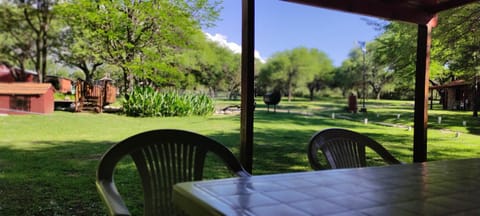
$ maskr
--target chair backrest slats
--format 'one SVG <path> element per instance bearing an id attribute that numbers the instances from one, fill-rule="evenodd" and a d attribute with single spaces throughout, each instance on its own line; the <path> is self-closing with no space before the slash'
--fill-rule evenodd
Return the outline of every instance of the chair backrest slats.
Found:
<path id="1" fill-rule="evenodd" d="M 316 170 L 321 169 L 325 169 L 326 167 L 320 164 L 320 161 L 318 157 L 320 151 L 324 155 L 329 167 L 333 169 L 342 168 L 350 168 L 363 167 L 367 166 L 366 159 L 366 147 L 370 148 L 382 157 L 387 164 L 400 164 L 401 162 L 396 159 L 381 145 L 368 137 L 349 130 L 337 128 L 331 128 L 329 129 L 323 130 L 313 135 L 309 142 L 308 151 L 308 157 L 311 167 Z"/>
<path id="2" fill-rule="evenodd" d="M 190 146 L 190 147 L 186 149 L 187 153 L 187 157 L 185 161 L 186 165 L 186 169 L 185 170 L 187 174 L 186 175 L 186 179 L 192 179 L 193 177 L 193 164 L 194 158 L 195 146 Z"/>
<path id="3" fill-rule="evenodd" d="M 239 176 L 249 176 L 235 157 L 225 146 L 207 137 L 188 131 L 163 129 L 145 132 L 130 137 L 115 145 L 105 153 L 100 162 L 97 172 L 97 188 L 104 201 L 109 209 L 110 214 L 125 214 L 128 210 L 119 194 L 113 181 L 113 176 L 115 167 L 119 160 L 125 156 L 130 155 L 134 162 L 140 177 L 144 194 L 144 215 L 172 215 L 176 213 L 172 203 L 172 186 L 177 183 L 186 181 L 201 180 L 203 177 L 203 172 L 207 153 L 211 152 L 215 155 L 219 156 L 230 171 Z"/>

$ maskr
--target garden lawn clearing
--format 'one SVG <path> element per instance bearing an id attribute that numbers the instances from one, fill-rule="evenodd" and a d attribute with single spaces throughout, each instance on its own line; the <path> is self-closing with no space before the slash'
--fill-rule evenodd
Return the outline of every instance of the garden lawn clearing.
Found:
<path id="1" fill-rule="evenodd" d="M 55 112 L 49 115 L 0 116 L 0 215 L 105 215 L 106 211 L 95 188 L 95 177 L 96 167 L 101 156 L 110 146 L 132 135 L 149 130 L 164 128 L 173 128 L 193 131 L 210 137 L 224 144 L 238 156 L 239 151 L 240 135 L 240 116 L 236 114 L 201 117 L 136 118 L 113 114 Z M 413 130 L 399 127 L 388 127 L 376 124 L 364 124 L 362 120 L 366 117 L 372 121 L 387 122 L 405 125 L 411 125 L 413 121 L 411 101 L 384 101 L 368 103 L 368 113 L 347 114 L 344 110 L 346 99 L 330 99 L 313 102 L 305 100 L 296 100 L 291 102 L 281 101 L 276 113 L 267 111 L 262 101 L 257 99 L 254 126 L 254 152 L 253 175 L 290 172 L 310 171 L 306 150 L 309 139 L 316 132 L 322 129 L 334 127 L 347 128 L 365 134 L 381 143 L 398 159 L 411 164 L 412 156 Z M 428 160 L 441 160 L 480 157 L 480 146 L 478 119 L 470 117 L 472 112 L 435 111 L 431 112 L 428 134 Z M 141 214 L 141 195 L 138 191 L 138 181 L 132 164 L 127 160 L 119 166 L 119 172 L 128 179 L 118 181 L 120 193 L 128 197 L 140 198 L 135 201 L 127 201 L 133 214 Z M 228 177 L 218 171 L 206 172 L 206 178 Z M 218 107 L 240 103 L 237 101 L 218 101 Z M 370 165 L 378 165 L 379 161 L 373 154 L 368 156 Z M 331 118 L 332 112 L 351 119 Z M 438 124 L 436 115 L 442 115 L 443 122 Z M 467 121 L 466 127 L 459 121 Z M 400 118 L 395 115 L 398 111 Z"/>

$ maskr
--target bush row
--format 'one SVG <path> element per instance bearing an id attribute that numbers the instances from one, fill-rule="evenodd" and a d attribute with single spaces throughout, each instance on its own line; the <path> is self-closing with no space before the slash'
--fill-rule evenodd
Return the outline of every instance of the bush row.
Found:
<path id="1" fill-rule="evenodd" d="M 174 116 L 186 116 L 197 115 L 201 116 L 213 114 L 215 107 L 213 101 L 211 98 L 204 94 L 181 94 L 175 91 L 160 92 L 148 86 L 146 87 L 135 87 L 133 91 L 127 95 L 127 96 L 122 102 L 124 111 L 127 116 L 142 117 L 156 117 L 163 116 L 161 117 Z"/>

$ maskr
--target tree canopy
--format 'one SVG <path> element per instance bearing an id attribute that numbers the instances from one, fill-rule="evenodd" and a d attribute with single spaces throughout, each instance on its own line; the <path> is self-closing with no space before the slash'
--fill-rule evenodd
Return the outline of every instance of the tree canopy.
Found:
<path id="1" fill-rule="evenodd" d="M 97 1 L 83 0 L 75 0 L 62 5 L 62 11 L 65 19 L 73 27 L 70 34 L 72 38 L 70 46 L 74 48 L 78 48 L 81 52 L 75 52 L 76 58 L 71 58 L 73 65 L 79 65 L 87 60 L 94 65 L 103 62 L 118 66 L 123 72 L 124 93 L 128 90 L 132 84 L 141 82 L 158 86 L 179 86 L 185 75 L 175 67 L 175 61 L 174 56 L 190 46 L 191 35 L 197 34 L 201 24 L 208 24 L 218 16 L 218 2 L 213 2 L 201 0 L 195 1 L 117 1 L 101 0 Z M 90 60 L 80 50 L 88 50 L 93 53 Z"/>
<path id="2" fill-rule="evenodd" d="M 201 28 L 213 25 L 218 18 L 222 1 L 200 0 L 145 1 L 77 0 L 64 1 L 52 0 L 9 0 L 0 2 L 0 59 L 23 69 L 34 67 L 42 81 L 46 74 L 48 66 L 54 62 L 79 69 L 83 75 L 70 71 L 71 76 L 80 77 L 90 81 L 102 75 L 114 76 L 124 93 L 136 85 L 148 85 L 160 88 L 170 87 L 182 89 L 207 90 L 211 96 L 225 90 L 232 99 L 240 93 L 240 55 L 206 38 Z M 328 55 L 316 48 L 300 47 L 275 53 L 265 64 L 255 62 L 255 87 L 257 96 L 277 90 L 288 96 L 289 100 L 295 95 L 308 96 L 313 100 L 315 93 L 327 88 L 339 91 L 345 96 L 351 91 L 360 95 L 365 83 L 368 96 L 378 98 L 385 96 L 400 99 L 411 99 L 413 95 L 416 52 L 417 26 L 401 22 L 367 21 L 380 31 L 376 39 L 367 43 L 367 53 L 356 47 L 352 48 L 348 58 L 338 67 L 334 67 Z M 480 3 L 475 3 L 440 13 L 438 26 L 433 30 L 430 70 L 431 84 L 438 85 L 456 79 L 470 80 L 479 74 L 480 49 L 478 36 L 480 12 Z M 362 80 L 364 72 L 366 80 Z"/>
<path id="3" fill-rule="evenodd" d="M 299 88 L 314 88 L 314 83 L 329 82 L 332 78 L 333 65 L 332 62 L 325 53 L 315 49 L 310 49 L 303 47 L 299 47 L 292 50 L 288 50 L 274 54 L 260 70 L 258 77 L 258 84 L 260 89 L 264 89 L 264 91 L 280 91 L 288 95 L 288 100 L 290 101 L 295 90 Z"/>
<path id="4" fill-rule="evenodd" d="M 43 83 L 47 70 L 47 60 L 52 41 L 55 36 L 55 32 L 54 23 L 55 13 L 53 9 L 54 5 L 57 4 L 57 0 L 11 0 L 0 3 L 0 38 L 6 38 L 0 44 L 0 50 L 7 59 L 19 65 L 22 70 L 25 70 L 25 65 L 29 62 L 33 63 L 38 74 L 39 81 Z"/>

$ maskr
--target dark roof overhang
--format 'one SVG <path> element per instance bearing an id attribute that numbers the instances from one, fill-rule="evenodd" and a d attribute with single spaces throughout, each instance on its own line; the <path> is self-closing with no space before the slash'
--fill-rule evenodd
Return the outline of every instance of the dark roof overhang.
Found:
<path id="1" fill-rule="evenodd" d="M 428 24 L 434 17 L 435 19 L 437 13 L 446 10 L 467 4 L 477 0 L 283 0 L 283 1 L 296 3 L 330 9 L 346 12 L 381 18 L 388 20 L 394 20 L 420 24 Z"/>

